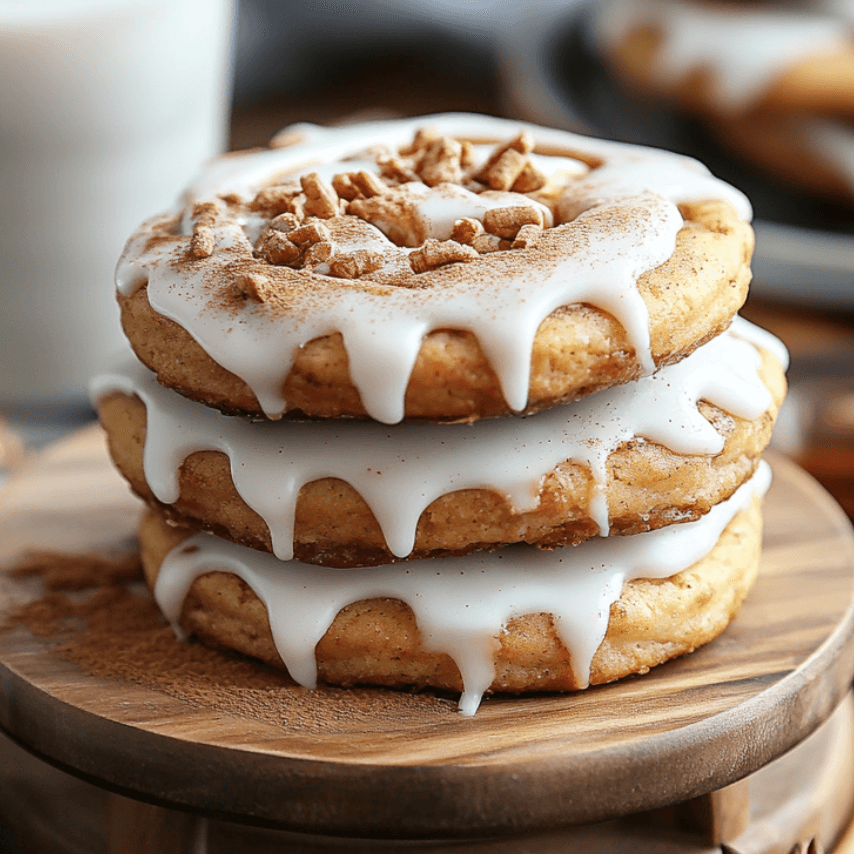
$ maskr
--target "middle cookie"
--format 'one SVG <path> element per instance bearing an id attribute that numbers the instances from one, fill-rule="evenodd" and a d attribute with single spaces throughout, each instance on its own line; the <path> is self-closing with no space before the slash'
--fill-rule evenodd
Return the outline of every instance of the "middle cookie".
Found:
<path id="1" fill-rule="evenodd" d="M 153 374 L 131 363 L 95 381 L 94 393 L 114 460 L 135 491 L 179 522 L 190 521 L 235 541 L 289 558 L 332 566 L 376 565 L 400 559 L 469 552 L 522 541 L 549 548 L 611 533 L 631 534 L 701 517 L 751 476 L 767 443 L 785 390 L 782 347 L 770 336 L 738 318 L 732 329 L 652 376 L 534 416 L 438 426 L 407 423 L 391 426 L 359 421 L 249 422 L 196 405 L 158 384 Z"/>

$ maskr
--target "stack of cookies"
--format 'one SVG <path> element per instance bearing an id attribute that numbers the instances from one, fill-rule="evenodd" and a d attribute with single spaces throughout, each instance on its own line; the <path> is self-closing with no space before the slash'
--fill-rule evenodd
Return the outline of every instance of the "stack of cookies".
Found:
<path id="1" fill-rule="evenodd" d="M 595 6 L 593 30 L 598 49 L 614 73 L 635 90 L 670 101 L 699 117 L 724 146 L 785 182 L 794 183 L 848 204 L 854 204 L 854 4 L 851 0 L 794 0 L 784 3 L 724 0 L 603 0 Z"/>
<path id="2" fill-rule="evenodd" d="M 761 534 L 760 504 L 771 477 L 761 458 L 784 393 L 785 352 L 777 340 L 735 316 L 747 293 L 752 236 L 746 199 L 689 158 L 481 116 L 445 115 L 327 129 L 303 124 L 286 129 L 267 150 L 229 156 L 210 164 L 174 210 L 145 222 L 129 241 L 116 272 L 124 329 L 137 357 L 94 380 L 93 392 L 116 466 L 150 508 L 139 534 L 145 572 L 160 607 L 176 629 L 286 669 L 297 682 L 432 687 L 462 692 L 461 711 L 473 715 L 484 693 L 572 690 L 638 673 L 712 639 L 731 621 L 757 574 Z"/>

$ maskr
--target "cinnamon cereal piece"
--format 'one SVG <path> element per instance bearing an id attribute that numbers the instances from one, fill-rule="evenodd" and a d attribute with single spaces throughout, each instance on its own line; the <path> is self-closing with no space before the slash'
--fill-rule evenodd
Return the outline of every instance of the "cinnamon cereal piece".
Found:
<path id="1" fill-rule="evenodd" d="M 460 164 L 463 169 L 471 169 L 475 164 L 475 150 L 473 144 L 467 141 L 461 141 L 461 149 Z"/>
<path id="2" fill-rule="evenodd" d="M 329 261 L 333 253 L 333 243 L 326 241 L 323 241 L 312 244 L 306 251 L 304 258 L 304 262 L 305 266 L 310 267 Z"/>
<path id="3" fill-rule="evenodd" d="M 190 253 L 194 258 L 202 259 L 212 256 L 215 246 L 215 241 L 212 227 L 215 223 L 218 212 L 218 208 L 215 202 L 205 202 L 194 205 L 192 212 L 194 223 L 193 232 L 190 245 Z"/>
<path id="4" fill-rule="evenodd" d="M 492 153 L 479 174 L 474 176 L 495 190 L 509 190 L 522 173 L 528 161 L 527 155 L 533 150 L 534 144 L 532 136 L 526 131 L 522 131 L 507 144 L 498 146 Z"/>
<path id="5" fill-rule="evenodd" d="M 288 233 L 288 240 L 299 247 L 303 247 L 307 244 L 315 244 L 324 241 L 328 241 L 332 238 L 329 229 L 322 221 L 312 220 L 297 228 Z"/>
<path id="6" fill-rule="evenodd" d="M 332 186 L 334 190 L 340 198 L 349 201 L 359 198 L 360 192 L 353 182 L 352 177 L 352 173 L 340 173 L 333 176 L 332 182 Z"/>
<path id="7" fill-rule="evenodd" d="M 532 206 L 515 206 L 511 207 L 493 208 L 485 213 L 483 223 L 486 231 L 507 239 L 514 239 L 521 227 L 528 224 L 534 224 L 541 227 L 544 225 L 541 211 Z"/>
<path id="8" fill-rule="evenodd" d="M 499 157 L 488 169 L 481 173 L 481 177 L 491 189 L 507 191 L 511 188 L 529 163 L 527 156 L 509 147 Z"/>
<path id="9" fill-rule="evenodd" d="M 301 223 L 306 217 L 306 213 L 304 205 L 305 200 L 303 194 L 299 194 L 293 198 L 288 207 L 288 211 L 294 214 Z"/>
<path id="10" fill-rule="evenodd" d="M 413 154 L 427 148 L 433 142 L 441 138 L 441 133 L 434 128 L 426 127 L 418 130 L 415 135 L 413 141 L 410 146 L 400 148 L 400 154 L 405 155 Z"/>
<path id="11" fill-rule="evenodd" d="M 358 199 L 349 203 L 348 210 L 350 214 L 380 227 L 389 239 L 399 246 L 418 247 L 424 240 L 424 227 L 417 214 L 417 203 L 413 202 L 412 196 L 405 191 L 405 185 L 401 188 L 390 189 L 388 193 L 368 199 Z"/>
<path id="12" fill-rule="evenodd" d="M 213 231 L 209 226 L 196 223 L 194 226 L 190 247 L 190 254 L 197 259 L 202 259 L 210 257 L 213 253 L 215 246 L 215 240 Z"/>
<path id="13" fill-rule="evenodd" d="M 421 273 L 449 264 L 459 262 L 466 263 L 477 259 L 479 255 L 472 247 L 461 244 L 453 240 L 440 241 L 435 239 L 428 239 L 420 248 L 412 252 L 409 257 L 410 265 L 414 272 Z"/>
<path id="14" fill-rule="evenodd" d="M 451 235 L 451 239 L 463 244 L 471 244 L 473 240 L 484 233 L 484 226 L 479 220 L 471 218 L 462 218 L 455 221 Z"/>
<path id="15" fill-rule="evenodd" d="M 251 205 L 252 208 L 268 211 L 275 215 L 289 211 L 293 212 L 293 204 L 296 196 L 300 194 L 300 188 L 295 185 L 276 185 L 263 188 L 257 193 Z"/>
<path id="16" fill-rule="evenodd" d="M 384 264 L 383 256 L 374 250 L 360 249 L 352 252 L 336 255 L 330 263 L 330 275 L 340 278 L 355 279 L 367 273 L 380 269 Z"/>
<path id="17" fill-rule="evenodd" d="M 428 145 L 418 166 L 418 175 L 425 184 L 432 187 L 444 182 L 457 183 L 462 182 L 462 173 L 461 164 L 462 148 L 461 144 L 452 138 L 443 136 L 435 140 Z"/>
<path id="18" fill-rule="evenodd" d="M 239 274 L 232 284 L 231 289 L 233 294 L 259 304 L 266 302 L 266 293 L 269 289 L 270 283 L 269 279 L 264 275 L 254 272 Z"/>
<path id="19" fill-rule="evenodd" d="M 523 130 L 512 140 L 508 144 L 508 148 L 515 150 L 523 154 L 528 154 L 534 150 L 534 141 L 529 131 Z"/>
<path id="20" fill-rule="evenodd" d="M 377 163 L 380 168 L 380 172 L 383 178 L 398 183 L 406 183 L 418 180 L 418 176 L 414 170 L 411 163 L 406 159 L 394 156 L 385 156 L 377 159 Z"/>
<path id="21" fill-rule="evenodd" d="M 300 220 L 294 213 L 286 212 L 275 217 L 270 223 L 270 228 L 283 233 L 287 233 L 297 228 L 300 224 Z"/>
<path id="22" fill-rule="evenodd" d="M 278 266 L 295 266 L 300 260 L 300 249 L 286 237 L 282 232 L 271 229 L 264 234 L 257 248 L 257 254 L 270 264 Z"/>
<path id="23" fill-rule="evenodd" d="M 333 188 L 315 172 L 300 177 L 302 189 L 306 197 L 304 208 L 306 214 L 326 219 L 336 216 L 339 212 L 339 202 L 338 197 Z"/>
<path id="24" fill-rule="evenodd" d="M 533 192 L 540 189 L 547 183 L 547 179 L 543 172 L 532 164 L 529 160 L 511 187 L 512 192 L 525 193 Z"/>
<path id="25" fill-rule="evenodd" d="M 524 249 L 531 248 L 537 243 L 542 232 L 541 226 L 534 224 L 526 224 L 521 227 L 517 233 L 510 247 L 516 249 L 520 248 Z"/>
<path id="26" fill-rule="evenodd" d="M 487 254 L 509 248 L 511 244 L 507 241 L 500 238 L 497 235 L 485 233 L 473 239 L 471 246 L 480 254 Z"/>
<path id="27" fill-rule="evenodd" d="M 375 174 L 366 170 L 361 170 L 354 173 L 350 173 L 351 181 L 359 191 L 364 198 L 369 198 L 386 193 L 388 189 L 387 185 Z"/>

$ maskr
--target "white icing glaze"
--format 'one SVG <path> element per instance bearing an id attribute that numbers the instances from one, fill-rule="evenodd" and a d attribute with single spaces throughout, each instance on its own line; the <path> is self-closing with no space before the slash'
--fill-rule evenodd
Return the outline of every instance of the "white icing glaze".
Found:
<path id="1" fill-rule="evenodd" d="M 652 68 L 655 77 L 669 86 L 675 86 L 691 72 L 701 69 L 710 69 L 712 93 L 719 107 L 732 112 L 744 110 L 756 103 L 783 72 L 808 56 L 848 49 L 851 35 L 850 25 L 832 15 L 839 12 L 829 4 L 810 11 L 787 8 L 746 8 L 730 3 L 710 4 L 680 0 L 609 0 L 598 4 L 594 24 L 597 40 L 609 49 L 617 50 L 630 33 L 640 28 L 652 27 L 664 34 Z"/>
<path id="2" fill-rule="evenodd" d="M 789 366 L 790 358 L 788 350 L 781 340 L 766 330 L 746 320 L 740 316 L 736 316 L 730 327 L 730 333 L 737 337 L 750 342 L 757 347 L 769 351 L 785 371 Z"/>
<path id="3" fill-rule="evenodd" d="M 588 681 L 591 660 L 607 631 L 610 606 L 619 598 L 624 582 L 639 578 L 666 578 L 688 568 L 709 553 L 732 518 L 770 485 L 770 468 L 763 462 L 753 479 L 699 520 L 629 537 L 593 540 L 574 548 L 542 551 L 523 546 L 422 564 L 350 570 L 338 570 L 278 561 L 272 556 L 204 534 L 195 535 L 172 551 L 163 562 L 155 587 L 156 603 L 176 628 L 186 593 L 197 576 L 216 570 L 234 573 L 245 581 L 267 607 L 275 646 L 292 677 L 307 688 L 316 686 L 315 648 L 342 607 L 363 600 L 384 596 L 405 601 L 413 610 L 425 649 L 449 654 L 460 669 L 464 687 L 459 711 L 472 716 L 494 677 L 493 658 L 495 640 L 511 618 L 534 613 L 553 613 L 558 634 L 571 655 L 575 677 L 583 687 Z"/>
<path id="4" fill-rule="evenodd" d="M 217 304 L 234 262 L 252 262 L 252 240 L 257 238 L 258 222 L 222 222 L 214 227 L 217 249 L 202 269 L 190 269 L 184 262 L 185 242 L 147 244 L 153 219 L 130 240 L 117 269 L 117 286 L 128 295 L 147 282 L 151 307 L 185 328 L 214 360 L 248 383 L 268 417 L 278 417 L 287 407 L 281 391 L 298 349 L 313 339 L 338 331 L 343 335 L 352 380 L 370 417 L 391 424 L 403 419 L 405 389 L 425 333 L 442 328 L 471 330 L 477 337 L 498 378 L 509 408 L 521 412 L 527 403 L 532 342 L 542 320 L 560 306 L 586 302 L 610 312 L 623 324 L 645 373 L 652 373 L 647 311 L 636 285 L 638 277 L 670 258 L 682 222 L 676 203 L 709 198 L 728 199 L 746 219 L 751 211 L 742 193 L 714 178 L 697 161 L 661 151 L 605 142 L 516 122 L 469 115 L 446 115 L 335 128 L 295 125 L 286 132 L 302 141 L 293 146 L 214 161 L 187 193 L 184 226 L 187 231 L 189 203 L 234 193 L 247 200 L 272 179 L 315 171 L 325 175 L 372 165 L 366 160 L 340 161 L 373 145 L 400 146 L 410 142 L 416 130 L 429 125 L 448 135 L 503 141 L 526 127 L 539 145 L 578 151 L 603 160 L 603 166 L 592 170 L 570 158 L 538 156 L 536 160 L 559 190 L 561 222 L 544 233 L 541 242 L 559 238 L 564 251 L 544 253 L 534 270 L 524 263 L 506 264 L 502 253 L 483 256 L 460 273 L 438 274 L 430 287 L 378 287 L 372 281 L 327 279 L 319 268 L 290 294 L 287 313 L 249 302 L 237 317 Z M 432 191 L 418 207 L 427 235 L 447 236 L 448 223 L 485 203 L 484 197 L 449 193 L 446 184 Z M 402 269 L 411 250 L 394 245 L 377 228 L 374 241 L 392 271 Z"/>
<path id="5" fill-rule="evenodd" d="M 589 509 L 604 536 L 609 532 L 609 511 L 605 493 L 607 457 L 623 443 L 639 436 L 682 454 L 717 454 L 725 441 L 699 412 L 697 404 L 701 398 L 739 417 L 754 419 L 767 410 L 772 400 L 757 374 L 761 358 L 752 340 L 786 360 L 785 348 L 772 336 L 738 317 L 733 329 L 708 343 L 681 362 L 661 369 L 654 375 L 533 416 L 479 421 L 471 425 L 435 425 L 406 422 L 390 428 L 369 421 L 249 422 L 200 406 L 159 385 L 153 375 L 133 360 L 92 382 L 94 399 L 116 390 L 139 396 L 147 408 L 147 435 L 144 453 L 145 477 L 154 495 L 165 504 L 173 503 L 179 496 L 178 471 L 183 460 L 194 451 L 217 450 L 229 456 L 232 479 L 242 499 L 263 518 L 270 530 L 275 554 L 282 560 L 292 559 L 295 503 L 301 486 L 318 478 L 335 477 L 350 483 L 365 499 L 378 522 L 391 552 L 402 559 L 412 552 L 419 518 L 429 503 L 449 492 L 471 488 L 491 489 L 505 495 L 518 513 L 537 508 L 542 479 L 563 461 L 574 460 L 590 467 L 597 485 Z"/>

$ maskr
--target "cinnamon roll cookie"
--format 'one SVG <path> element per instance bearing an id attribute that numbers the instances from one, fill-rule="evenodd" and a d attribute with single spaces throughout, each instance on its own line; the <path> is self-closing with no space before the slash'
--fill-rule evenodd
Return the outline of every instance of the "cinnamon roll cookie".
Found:
<path id="1" fill-rule="evenodd" d="M 673 101 L 705 116 L 734 118 L 760 112 L 854 117 L 854 5 L 840 0 L 819 0 L 783 3 L 712 0 L 602 0 L 595 5 L 592 30 L 600 51 L 610 68 L 630 86 L 648 94 Z"/>
<path id="2" fill-rule="evenodd" d="M 636 378 L 679 360 L 726 328 L 746 296 L 752 247 L 749 206 L 743 196 L 688 158 L 483 116 L 446 115 L 327 129 L 298 124 L 279 136 L 271 149 L 226 157 L 209 166 L 174 211 L 147 221 L 129 241 L 118 267 L 118 292 L 125 331 L 137 355 L 165 386 L 223 411 L 276 419 L 287 412 L 319 417 L 358 416 L 392 424 L 407 419 L 458 421 L 545 409 Z"/>
<path id="3" fill-rule="evenodd" d="M 632 536 L 588 541 L 573 549 L 544 551 L 518 546 L 500 551 L 400 566 L 345 570 L 278 562 L 273 556 L 205 534 L 171 526 L 154 512 L 144 520 L 139 536 L 146 577 L 164 614 L 181 631 L 193 633 L 209 644 L 242 652 L 287 670 L 297 682 L 313 688 L 317 680 L 343 685 L 429 686 L 462 692 L 460 710 L 473 715 L 486 691 L 576 690 L 641 672 L 714 639 L 732 619 L 757 576 L 761 538 L 760 500 L 770 480 L 764 462 L 754 477 L 698 521 Z"/>
<path id="4" fill-rule="evenodd" d="M 715 140 L 737 158 L 777 179 L 783 185 L 789 184 L 849 205 L 854 203 L 854 4 L 848 0 L 820 0 L 783 3 L 729 2 L 722 0 L 656 0 L 640 3 L 629 0 L 603 0 L 595 7 L 593 31 L 600 53 L 614 74 L 630 87 L 663 101 L 671 101 L 699 117 Z"/>
<path id="5" fill-rule="evenodd" d="M 550 549 L 599 535 L 630 534 L 698 518 L 751 477 L 769 438 L 785 390 L 783 349 L 775 339 L 739 318 L 733 328 L 657 374 L 527 418 L 489 419 L 476 424 L 439 425 L 408 423 L 389 427 L 369 421 L 246 422 L 200 406 L 159 385 L 152 374 L 138 364 L 126 364 L 98 379 L 94 390 L 114 461 L 137 493 L 181 523 L 193 523 L 248 546 L 328 566 L 371 565 L 409 558 L 464 553 L 522 541 Z"/>

